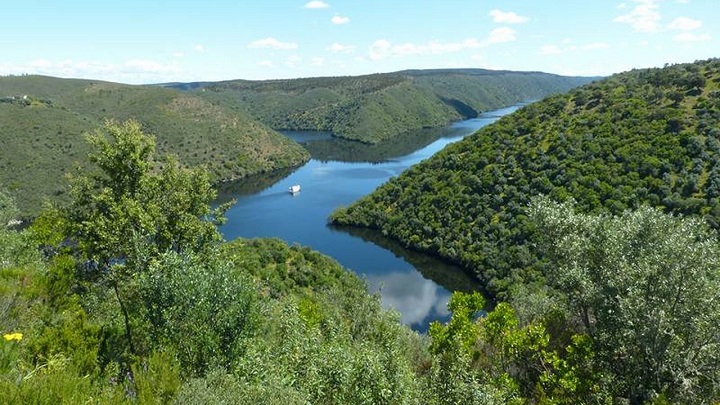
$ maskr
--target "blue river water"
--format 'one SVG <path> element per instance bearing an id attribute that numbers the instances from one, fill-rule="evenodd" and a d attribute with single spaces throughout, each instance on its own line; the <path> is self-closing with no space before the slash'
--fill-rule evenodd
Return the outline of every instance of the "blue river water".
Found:
<path id="1" fill-rule="evenodd" d="M 360 149 L 348 155 L 348 148 L 341 145 L 337 153 L 332 153 L 332 141 L 328 135 L 303 132 L 286 132 L 289 137 L 307 145 L 313 158 L 300 168 L 254 187 L 239 187 L 234 191 L 224 192 L 225 198 L 234 198 L 238 201 L 227 213 L 228 222 L 220 229 L 228 240 L 237 238 L 276 237 L 293 244 L 305 245 L 332 257 L 346 268 L 365 278 L 371 292 L 379 291 L 384 306 L 401 312 L 401 321 L 422 332 L 426 331 L 429 323 L 435 320 L 445 321 L 449 315 L 446 305 L 452 291 L 461 290 L 470 291 L 482 287 L 460 269 L 429 256 L 408 250 L 373 231 L 332 227 L 327 224 L 327 218 L 335 209 L 352 203 L 411 166 L 431 156 L 449 144 L 457 141 L 518 108 L 515 106 L 482 114 L 477 118 L 457 122 L 427 137 L 427 132 L 407 138 L 418 140 L 420 148 L 409 152 L 399 148 L 389 148 L 382 153 L 372 146 L 366 157 Z M 289 186 L 301 185 L 301 192 L 293 194 L 288 192 Z M 328 144 L 319 149 L 320 142 Z M 313 154 L 313 146 L 320 150 Z"/>

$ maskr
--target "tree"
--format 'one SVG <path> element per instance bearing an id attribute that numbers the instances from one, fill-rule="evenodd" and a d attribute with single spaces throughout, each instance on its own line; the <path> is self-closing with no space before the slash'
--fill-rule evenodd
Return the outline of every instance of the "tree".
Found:
<path id="1" fill-rule="evenodd" d="M 66 207 L 47 211 L 37 223 L 58 225 L 67 249 L 75 256 L 81 281 L 101 290 L 109 288 L 117 301 L 123 319 L 125 339 L 131 355 L 137 354 L 133 337 L 132 306 L 129 302 L 140 294 L 130 281 L 149 269 L 151 264 L 163 259 L 166 253 L 201 255 L 223 240 L 216 228 L 228 204 L 211 210 L 211 204 L 215 196 L 207 171 L 201 168 L 190 169 L 181 167 L 174 158 L 167 157 L 159 161 L 154 160 L 155 139 L 143 133 L 138 122 L 132 120 L 122 123 L 107 121 L 104 128 L 87 137 L 95 152 L 89 157 L 98 170 L 89 175 L 82 174 L 72 179 L 70 204 Z"/>
<path id="2" fill-rule="evenodd" d="M 4 229 L 10 224 L 12 220 L 16 220 L 18 216 L 19 212 L 16 206 L 12 197 L 1 189 L 0 190 L 0 230 Z"/>
<path id="3" fill-rule="evenodd" d="M 140 124 L 133 120 L 120 124 L 108 120 L 103 129 L 87 137 L 95 151 L 89 158 L 100 170 L 90 176 L 82 175 L 74 179 L 71 191 L 72 203 L 62 212 L 68 221 L 68 235 L 79 244 L 79 251 L 103 269 L 120 260 L 127 266 L 139 266 L 142 262 L 170 250 L 180 253 L 186 250 L 199 251 L 221 240 L 215 225 L 222 220 L 222 214 L 227 205 L 211 210 L 210 205 L 215 196 L 207 171 L 201 168 L 183 169 L 173 157 L 166 157 L 159 161 L 154 161 L 155 142 L 153 138 L 142 133 Z"/>
<path id="4" fill-rule="evenodd" d="M 720 399 L 720 336 L 717 332 L 720 324 L 720 246 L 716 237 L 700 219 L 669 216 L 646 206 L 617 216 L 578 214 L 571 203 L 557 204 L 545 198 L 536 198 L 528 209 L 542 236 L 541 246 L 548 260 L 546 275 L 549 283 L 565 296 L 568 311 L 578 319 L 583 332 L 590 336 L 602 367 L 613 374 L 617 382 L 615 394 L 629 398 L 631 403 L 640 403 L 661 396 L 678 403 L 709 403 Z"/>

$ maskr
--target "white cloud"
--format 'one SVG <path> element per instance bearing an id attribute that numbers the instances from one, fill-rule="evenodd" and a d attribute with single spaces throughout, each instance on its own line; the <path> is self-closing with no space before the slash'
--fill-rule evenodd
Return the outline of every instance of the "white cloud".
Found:
<path id="1" fill-rule="evenodd" d="M 657 32 L 659 29 L 659 23 L 661 16 L 658 10 L 658 0 L 631 0 L 638 4 L 631 10 L 629 14 L 625 14 L 617 17 L 612 21 L 617 22 L 630 24 L 635 31 L 647 33 Z"/>
<path id="2" fill-rule="evenodd" d="M 702 25 L 701 21 L 685 17 L 678 17 L 669 24 L 668 28 L 675 30 L 689 31 L 699 29 Z"/>
<path id="3" fill-rule="evenodd" d="M 494 23 L 515 24 L 526 23 L 530 19 L 527 17 L 518 15 L 514 12 L 508 12 L 502 11 L 498 9 L 493 9 L 489 14 L 493 19 Z"/>
<path id="4" fill-rule="evenodd" d="M 275 67 L 275 65 L 273 61 L 269 60 L 263 60 L 258 63 L 258 65 L 265 67 L 271 68 Z"/>
<path id="5" fill-rule="evenodd" d="M 302 60 L 302 59 L 299 55 L 295 54 L 291 55 L 286 59 L 285 64 L 289 67 L 294 68 L 298 66 L 298 65 Z"/>
<path id="6" fill-rule="evenodd" d="M 282 42 L 273 37 L 268 37 L 263 39 L 262 39 L 251 42 L 246 46 L 249 48 L 257 49 L 266 48 L 284 50 L 298 49 L 298 44 L 291 42 Z"/>
<path id="7" fill-rule="evenodd" d="M 392 47 L 391 42 L 385 39 L 380 39 L 371 44 L 369 50 L 369 58 L 372 60 L 378 60 L 383 58 L 387 56 L 390 51 Z"/>
<path id="8" fill-rule="evenodd" d="M 313 59 L 312 57 L 311 64 L 313 66 L 324 66 L 325 64 L 325 59 L 321 57 L 314 57 Z"/>
<path id="9" fill-rule="evenodd" d="M 303 59 L 299 56 L 301 55 L 294 54 L 289 56 L 285 59 L 285 66 L 294 69 L 301 65 Z"/>
<path id="10" fill-rule="evenodd" d="M 540 49 L 540 54 L 543 55 L 554 55 L 562 53 L 562 50 L 556 45 L 542 45 Z"/>
<path id="11" fill-rule="evenodd" d="M 507 42 L 516 41 L 516 31 L 507 27 L 501 27 L 495 29 L 490 32 L 487 38 L 481 41 L 475 38 L 468 38 L 459 42 L 451 42 L 431 41 L 423 44 L 407 43 L 394 45 L 389 41 L 385 39 L 376 40 L 370 47 L 368 57 L 372 60 L 378 60 L 390 56 L 399 57 L 413 55 L 442 54 L 463 51 L 461 50 L 482 48 L 490 45 Z"/>
<path id="12" fill-rule="evenodd" d="M 334 53 L 352 53 L 356 48 L 356 46 L 352 45 L 345 45 L 335 42 L 325 49 Z"/>
<path id="13" fill-rule="evenodd" d="M 179 68 L 175 65 L 169 65 L 150 60 L 138 59 L 132 59 L 124 62 L 124 67 L 136 72 L 155 73 L 174 73 L 179 71 Z"/>
<path id="14" fill-rule="evenodd" d="M 330 5 L 322 1 L 316 1 L 318 0 L 314 1 L 311 1 L 305 4 L 303 8 L 310 9 L 321 9 L 328 8 L 329 6 Z"/>
<path id="15" fill-rule="evenodd" d="M 179 51 L 172 53 L 172 56 L 178 58 L 186 56 L 184 55 L 186 54 L 182 51 Z"/>
<path id="16" fill-rule="evenodd" d="M 94 61 L 77 61 L 69 60 L 53 61 L 45 59 L 38 59 L 24 64 L 12 65 L 0 64 L 0 75 L 15 74 L 38 74 L 58 77 L 75 78 L 85 78 L 124 83 L 140 84 L 187 80 L 187 76 L 177 62 L 167 63 L 161 63 L 156 61 L 143 59 L 131 59 L 117 64 Z"/>
<path id="17" fill-rule="evenodd" d="M 492 30 L 486 42 L 489 44 L 501 43 L 506 42 L 511 42 L 516 40 L 516 31 L 508 27 L 501 27 Z"/>
<path id="18" fill-rule="evenodd" d="M 336 25 L 346 24 L 350 22 L 350 18 L 349 17 L 341 16 L 337 16 L 337 15 L 332 17 L 331 22 Z"/>
<path id="19" fill-rule="evenodd" d="M 193 47 L 194 52 L 195 51 L 201 53 L 205 52 L 205 49 L 203 45 L 198 44 Z"/>
<path id="20" fill-rule="evenodd" d="M 401 322 L 410 325 L 414 325 L 424 321 L 430 316 L 439 316 L 448 315 L 447 304 L 450 297 L 449 293 L 441 291 L 435 284 L 416 273 L 393 272 L 378 276 L 368 276 L 369 291 L 374 292 L 379 290 L 383 307 L 397 309 L 401 314 Z"/>
<path id="21" fill-rule="evenodd" d="M 683 42 L 702 42 L 711 40 L 713 38 L 708 34 L 694 34 L 689 32 L 685 32 L 674 36 L 673 39 L 674 41 Z"/>

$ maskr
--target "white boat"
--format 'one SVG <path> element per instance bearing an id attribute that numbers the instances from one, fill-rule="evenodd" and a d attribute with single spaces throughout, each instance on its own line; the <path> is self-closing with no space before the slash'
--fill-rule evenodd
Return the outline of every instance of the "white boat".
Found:
<path id="1" fill-rule="evenodd" d="M 294 185 L 290 187 L 288 191 L 292 194 L 294 194 L 300 192 L 300 185 Z"/>

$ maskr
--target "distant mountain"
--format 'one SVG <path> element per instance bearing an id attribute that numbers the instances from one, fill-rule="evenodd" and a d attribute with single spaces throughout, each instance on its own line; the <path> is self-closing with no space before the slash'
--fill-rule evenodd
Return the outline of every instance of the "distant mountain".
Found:
<path id="1" fill-rule="evenodd" d="M 578 209 L 590 213 L 617 213 L 643 205 L 652 205 L 677 214 L 701 216 L 717 229 L 720 223 L 720 58 L 696 63 L 626 72 L 529 105 L 445 149 L 382 186 L 370 195 L 332 215 L 332 221 L 337 224 L 374 228 L 412 248 L 432 253 L 461 264 L 486 284 L 489 291 L 501 295 L 517 282 L 542 279 L 542 253 L 535 250 L 533 240 L 534 224 L 529 221 L 525 209 L 531 197 L 543 194 L 557 200 L 576 199 Z"/>
<path id="2" fill-rule="evenodd" d="M 309 130 L 328 131 L 339 137 L 370 143 L 381 142 L 411 130 L 441 127 L 454 120 L 475 117 L 482 112 L 507 106 L 523 101 L 539 99 L 590 82 L 596 78 L 578 77 L 567 77 L 537 72 L 519 72 L 478 69 L 438 69 L 434 70 L 409 70 L 392 73 L 349 77 L 333 77 L 259 81 L 236 80 L 213 83 L 177 83 L 164 85 L 183 90 L 189 90 L 206 99 L 226 105 L 237 111 L 244 111 L 275 130 Z"/>
<path id="3" fill-rule="evenodd" d="M 89 80 L 62 79 L 42 76 L 16 76 L 12 77 L 0 77 L 0 188 L 4 188 L 14 195 L 24 215 L 31 215 L 38 210 L 44 197 L 62 198 L 65 189 L 63 177 L 75 164 L 87 165 L 87 146 L 82 134 L 100 128 L 105 119 L 125 120 L 133 117 L 141 122 L 146 132 L 157 136 L 158 152 L 176 154 L 183 163 L 189 165 L 206 165 L 217 181 L 241 178 L 249 175 L 297 165 L 308 159 L 308 153 L 300 146 L 239 111 L 233 111 L 192 94 L 155 86 L 135 86 Z"/>

